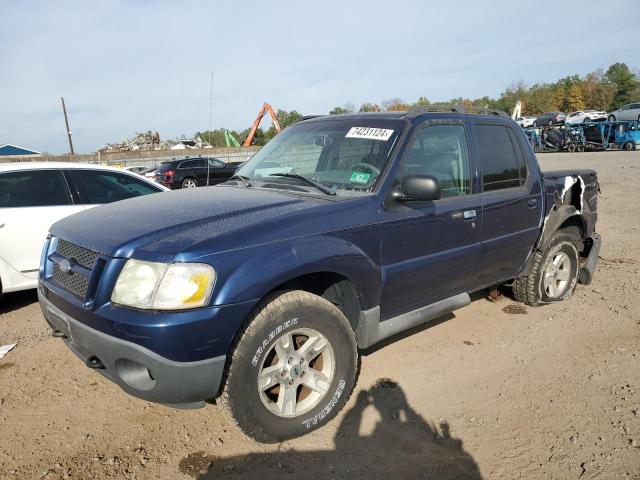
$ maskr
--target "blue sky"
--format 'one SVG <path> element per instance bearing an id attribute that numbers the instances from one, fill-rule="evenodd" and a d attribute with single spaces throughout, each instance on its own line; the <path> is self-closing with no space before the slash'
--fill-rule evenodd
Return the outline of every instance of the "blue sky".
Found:
<path id="1" fill-rule="evenodd" d="M 393 1 L 173 1 L 0 1 L 0 143 L 12 143 L 52 153 L 63 153 L 68 150 L 59 96 L 65 96 L 77 152 L 88 153 L 106 143 L 132 136 L 136 131 L 157 130 L 164 139 L 208 129 L 210 74 L 214 73 L 213 126 L 240 129 L 249 127 L 264 100 L 283 110 L 295 109 L 304 114 L 326 113 L 335 105 L 400 98 L 411 102 L 423 95 L 433 101 L 459 97 L 495 96 L 520 78 L 529 84 L 553 80 L 575 73 L 584 74 L 622 60 L 633 68 L 640 67 L 639 33 L 640 1 L 617 0 L 614 8 L 601 1 L 561 2 Z"/>

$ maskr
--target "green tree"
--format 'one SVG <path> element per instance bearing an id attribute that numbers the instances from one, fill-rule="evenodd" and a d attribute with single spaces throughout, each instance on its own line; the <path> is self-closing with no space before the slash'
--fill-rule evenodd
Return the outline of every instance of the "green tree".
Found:
<path id="1" fill-rule="evenodd" d="M 348 103 L 342 106 L 337 106 L 332 109 L 329 113 L 331 115 L 337 115 L 354 113 L 355 109 L 354 105 L 350 103 Z"/>
<path id="2" fill-rule="evenodd" d="M 380 107 L 376 104 L 372 103 L 363 103 L 360 107 L 358 111 L 361 112 L 377 112 L 381 111 Z"/>
<path id="3" fill-rule="evenodd" d="M 633 74 L 625 63 L 615 63 L 609 67 L 605 75 L 606 80 L 613 85 L 615 92 L 609 109 L 617 109 L 634 100 L 633 95 L 636 95 L 640 89 L 640 82 L 637 77 Z"/>

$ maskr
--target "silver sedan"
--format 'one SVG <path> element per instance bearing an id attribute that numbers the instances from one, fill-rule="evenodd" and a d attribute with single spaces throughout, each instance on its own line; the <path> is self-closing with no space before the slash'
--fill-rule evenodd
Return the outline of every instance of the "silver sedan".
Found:
<path id="1" fill-rule="evenodd" d="M 608 118 L 609 121 L 633 121 L 635 120 L 640 121 L 640 103 L 631 103 L 619 109 L 609 113 Z"/>

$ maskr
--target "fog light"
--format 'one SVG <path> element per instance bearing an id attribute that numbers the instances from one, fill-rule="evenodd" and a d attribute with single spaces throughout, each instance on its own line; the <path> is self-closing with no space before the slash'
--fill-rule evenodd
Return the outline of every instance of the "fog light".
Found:
<path id="1" fill-rule="evenodd" d="M 141 364 L 132 360 L 124 359 L 119 359 L 115 362 L 115 366 L 117 374 L 125 383 L 135 389 L 146 391 L 152 390 L 156 386 L 156 381 L 148 368 Z"/>

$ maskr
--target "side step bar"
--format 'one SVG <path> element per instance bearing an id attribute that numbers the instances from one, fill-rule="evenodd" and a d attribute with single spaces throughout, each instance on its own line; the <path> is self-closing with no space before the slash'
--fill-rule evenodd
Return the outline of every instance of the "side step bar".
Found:
<path id="1" fill-rule="evenodd" d="M 369 310 L 361 312 L 360 320 L 356 332 L 356 337 L 359 349 L 365 349 L 385 339 L 416 326 L 426 323 L 443 315 L 470 304 L 470 297 L 468 293 L 462 293 L 415 310 L 392 318 L 384 321 L 380 321 L 380 310 L 379 306 Z"/>

